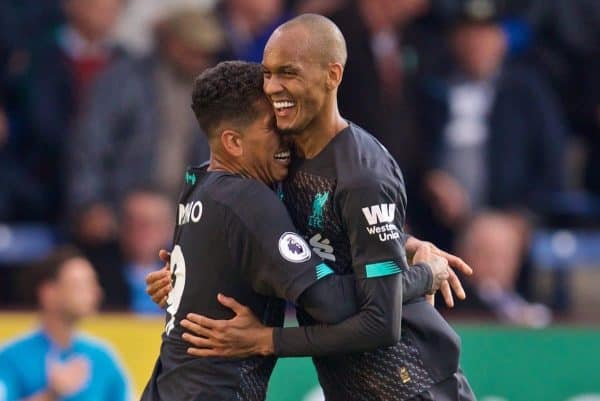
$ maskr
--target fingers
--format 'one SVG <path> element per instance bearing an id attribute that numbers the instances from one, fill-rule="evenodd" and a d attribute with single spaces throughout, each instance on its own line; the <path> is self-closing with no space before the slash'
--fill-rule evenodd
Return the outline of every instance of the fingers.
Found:
<path id="1" fill-rule="evenodd" d="M 186 314 L 186 319 L 192 323 L 197 324 L 195 325 L 201 326 L 207 329 L 216 330 L 222 330 L 228 321 L 226 320 L 217 320 L 209 318 L 208 317 L 192 313 Z"/>
<path id="2" fill-rule="evenodd" d="M 454 269 L 458 270 L 467 275 L 473 275 L 473 270 L 464 260 L 459 257 L 446 252 L 440 250 L 440 255 L 448 260 L 449 265 Z"/>
<path id="3" fill-rule="evenodd" d="M 461 300 L 463 300 L 466 298 L 466 294 L 460 280 L 454 271 L 450 270 L 449 269 L 450 274 L 448 280 L 448 282 L 452 288 L 457 297 Z"/>
<path id="4" fill-rule="evenodd" d="M 213 349 L 205 348 L 188 348 L 187 351 L 188 354 L 193 356 L 200 357 L 216 357 L 221 356 L 223 355 L 219 352 Z"/>
<path id="5" fill-rule="evenodd" d="M 445 281 L 441 284 L 440 289 L 440 291 L 442 295 L 447 306 L 450 308 L 454 307 L 454 302 L 451 288 L 448 282 L 449 281 Z"/>
<path id="6" fill-rule="evenodd" d="M 218 344 L 212 339 L 210 339 L 198 336 L 195 336 L 188 333 L 184 333 L 182 336 L 182 339 L 187 342 L 194 346 L 196 348 L 215 348 Z"/>
<path id="7" fill-rule="evenodd" d="M 148 296 L 149 294 L 152 299 L 152 301 L 159 305 L 162 309 L 167 304 L 167 300 L 169 292 L 170 292 L 171 288 L 170 282 L 156 291 L 154 292 L 149 292 L 147 288 L 147 290 Z"/>
<path id="8" fill-rule="evenodd" d="M 195 323 L 187 319 L 183 319 L 180 324 L 183 327 L 190 332 L 197 336 L 201 336 L 207 338 L 213 338 L 215 337 L 210 329 L 205 327 L 200 324 Z M 182 337 L 187 341 L 187 340 L 184 336 L 186 336 L 186 333 L 184 333 Z M 187 334 L 188 336 L 192 336 L 191 334 Z"/>
<path id="9" fill-rule="evenodd" d="M 224 295 L 219 293 L 217 296 L 218 301 L 224 306 L 232 310 L 233 310 L 236 315 L 247 314 L 249 313 L 249 309 L 245 306 L 237 302 L 234 298 L 228 297 Z"/>
<path id="10" fill-rule="evenodd" d="M 162 248 L 159 252 L 159 256 L 160 260 L 166 263 L 169 263 L 170 261 L 170 252 L 167 251 L 163 249 Z"/>
<path id="11" fill-rule="evenodd" d="M 160 271 L 149 274 L 146 278 L 147 287 L 146 288 L 146 292 L 152 299 L 156 303 L 161 303 L 168 294 L 172 287 L 170 275 L 160 274 L 156 274 L 162 272 Z M 149 277 L 154 274 L 156 275 L 153 277 Z"/>
<path id="12" fill-rule="evenodd" d="M 161 269 L 150 273 L 145 277 L 145 281 L 148 286 L 156 284 L 156 282 L 163 280 L 167 280 L 167 278 L 170 282 L 170 271 L 164 268 Z"/>
<path id="13" fill-rule="evenodd" d="M 426 301 L 431 304 L 431 305 L 435 307 L 435 294 L 426 294 L 425 297 Z"/>

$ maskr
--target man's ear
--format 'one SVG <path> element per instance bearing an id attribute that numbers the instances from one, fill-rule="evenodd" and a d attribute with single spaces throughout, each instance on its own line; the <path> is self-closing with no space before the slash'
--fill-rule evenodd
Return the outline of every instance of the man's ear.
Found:
<path id="1" fill-rule="evenodd" d="M 56 285 L 54 282 L 45 282 L 40 285 L 37 289 L 37 296 L 39 304 L 42 308 L 47 310 L 52 308 L 56 305 L 57 301 L 57 295 L 58 297 Z"/>
<path id="2" fill-rule="evenodd" d="M 243 154 L 243 142 L 242 135 L 238 132 L 230 129 L 226 129 L 220 133 L 221 144 L 224 150 L 229 154 L 234 157 L 241 157 Z"/>
<path id="3" fill-rule="evenodd" d="M 333 90 L 340 86 L 342 80 L 344 67 L 339 63 L 330 63 L 328 67 L 327 76 L 327 81 L 326 85 L 329 90 Z"/>

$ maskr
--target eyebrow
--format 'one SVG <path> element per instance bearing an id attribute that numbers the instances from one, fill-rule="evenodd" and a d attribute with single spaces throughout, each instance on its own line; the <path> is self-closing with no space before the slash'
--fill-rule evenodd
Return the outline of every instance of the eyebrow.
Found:
<path id="1" fill-rule="evenodd" d="M 263 63 L 263 72 L 274 72 L 278 73 L 283 72 L 297 72 L 301 69 L 299 67 L 293 64 L 287 64 L 281 65 L 274 69 L 270 69 L 266 66 Z"/>

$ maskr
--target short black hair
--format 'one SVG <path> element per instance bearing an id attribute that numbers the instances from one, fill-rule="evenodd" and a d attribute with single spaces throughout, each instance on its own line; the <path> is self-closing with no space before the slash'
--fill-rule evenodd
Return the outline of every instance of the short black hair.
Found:
<path id="1" fill-rule="evenodd" d="M 236 128 L 241 128 L 253 122 L 258 117 L 259 111 L 256 106 L 256 101 L 262 98 L 266 99 L 263 89 L 263 73 L 261 64 L 239 61 L 226 61 L 218 64 L 214 67 L 206 70 L 197 77 L 194 83 L 191 106 L 202 129 L 210 138 L 218 134 L 217 130 L 222 122 L 226 122 L 234 124 Z"/>
<path id="2" fill-rule="evenodd" d="M 74 259 L 85 258 L 85 256 L 75 247 L 68 245 L 63 245 L 53 251 L 42 260 L 34 265 L 33 290 L 37 289 L 42 285 L 49 282 L 53 282 L 57 280 L 64 265 L 69 261 Z"/>

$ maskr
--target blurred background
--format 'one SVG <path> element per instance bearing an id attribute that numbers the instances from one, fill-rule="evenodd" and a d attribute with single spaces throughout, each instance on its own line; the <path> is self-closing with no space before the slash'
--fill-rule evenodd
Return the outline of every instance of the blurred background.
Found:
<path id="1" fill-rule="evenodd" d="M 190 108 L 191 81 L 198 73 L 222 60 L 237 59 L 260 62 L 264 45 L 274 27 L 300 13 L 314 12 L 329 16 L 341 29 L 347 41 L 349 56 L 339 96 L 342 115 L 370 131 L 390 150 L 402 168 L 408 188 L 408 232 L 462 256 L 476 270 L 473 278 L 464 279 L 469 297 L 452 311 L 439 307 L 463 338 L 463 367 L 481 401 L 600 401 L 600 349 L 595 342 L 600 334 L 600 150 L 600 0 L 43 0 L 2 0 L 0 12 L 0 344 L 36 327 L 38 308 L 43 316 L 45 305 L 34 282 L 41 261 L 59 247 L 72 244 L 90 261 L 101 289 L 96 303 L 102 313 L 83 321 L 83 329 L 109 343 L 122 363 L 133 394 L 139 394 L 151 371 L 158 349 L 163 322 L 161 313 L 145 295 L 144 275 L 160 267 L 158 249 L 170 246 L 177 195 L 185 167 L 206 160 L 209 151 Z M 319 400 L 314 371 L 307 359 L 280 361 L 270 388 L 270 400 Z"/>

